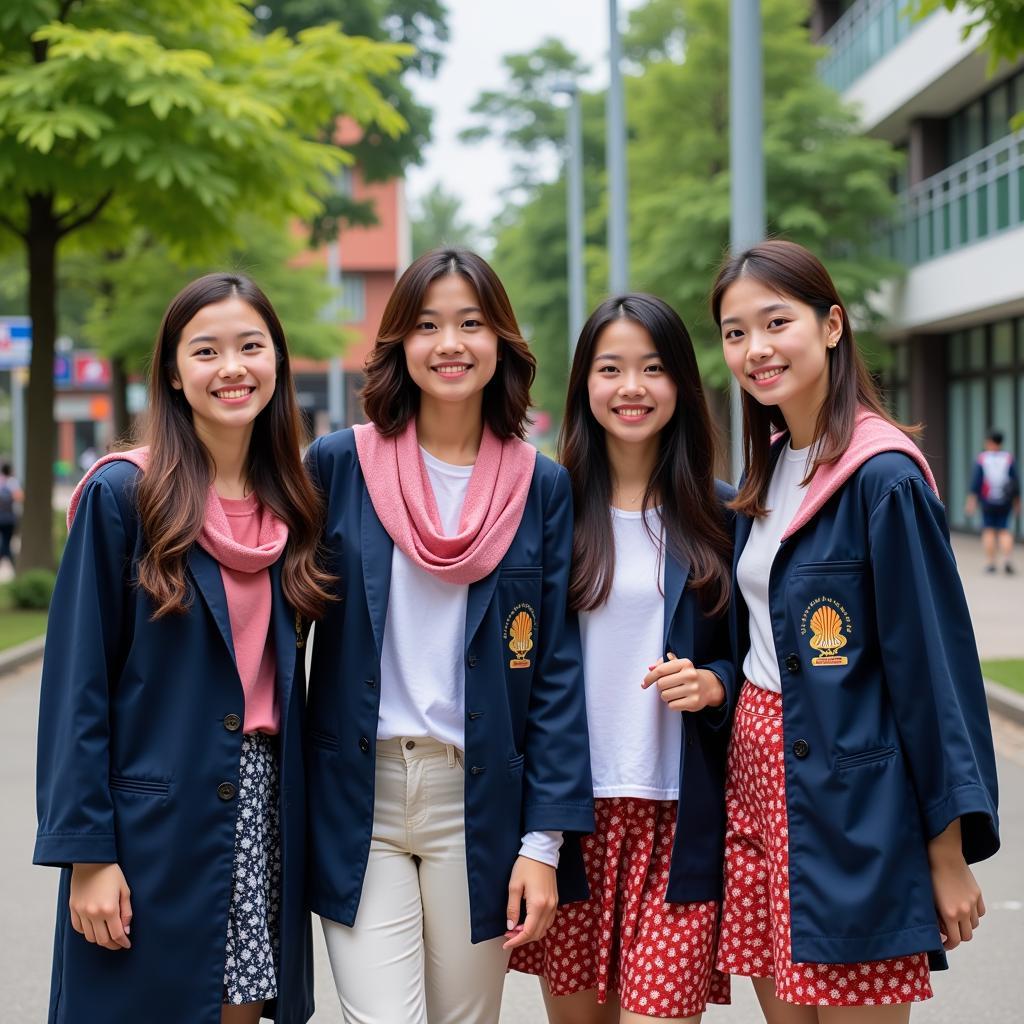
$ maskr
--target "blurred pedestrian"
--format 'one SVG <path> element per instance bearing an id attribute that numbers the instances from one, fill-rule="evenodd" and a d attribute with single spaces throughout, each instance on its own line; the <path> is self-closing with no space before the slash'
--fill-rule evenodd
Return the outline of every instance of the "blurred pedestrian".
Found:
<path id="1" fill-rule="evenodd" d="M 0 466 L 0 565 L 5 558 L 14 569 L 14 560 L 11 544 L 17 525 L 17 507 L 23 500 L 23 493 L 20 483 L 12 474 L 12 469 L 9 463 L 3 462 Z"/>
<path id="2" fill-rule="evenodd" d="M 980 506 L 982 517 L 982 541 L 986 562 L 985 572 L 992 574 L 997 572 L 997 550 L 1003 554 L 1005 572 L 1012 575 L 1015 571 L 1012 561 L 1014 539 L 1008 523 L 1011 512 L 1020 515 L 1020 488 L 1018 472 L 1013 455 L 1002 448 L 1004 437 L 1002 430 L 992 429 L 986 436 L 984 448 L 977 456 L 965 508 L 967 515 L 973 517 Z"/>
<path id="3" fill-rule="evenodd" d="M 322 613 L 328 579 L 316 564 L 322 509 L 299 458 L 299 416 L 283 330 L 271 304 L 253 282 L 239 274 L 211 274 L 191 283 L 169 304 L 152 359 L 145 447 L 106 456 L 95 465 L 73 495 L 68 515 L 70 530 L 51 605 L 44 659 L 39 723 L 37 863 L 60 866 L 61 875 L 49 1021 L 76 1024 L 111 1022 L 256 1024 L 265 1008 L 279 1024 L 304 1024 L 312 1014 L 309 916 L 304 902 L 305 810 L 302 738 L 304 621 Z"/>

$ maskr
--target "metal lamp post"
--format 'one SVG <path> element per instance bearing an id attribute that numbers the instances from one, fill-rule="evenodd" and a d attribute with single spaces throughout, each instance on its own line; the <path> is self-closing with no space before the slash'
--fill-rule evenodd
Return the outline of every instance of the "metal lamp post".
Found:
<path id="1" fill-rule="evenodd" d="M 610 47 L 609 52 L 610 73 L 606 111 L 606 157 L 609 193 L 608 245 L 609 251 L 609 290 L 613 295 L 627 291 L 629 277 L 628 252 L 626 138 L 625 109 L 621 66 L 621 38 L 619 33 L 617 0 L 609 0 Z"/>
<path id="2" fill-rule="evenodd" d="M 581 97 L 577 84 L 571 80 L 555 85 L 554 93 L 568 95 L 570 102 L 567 112 L 566 146 L 567 238 L 568 263 L 569 360 L 571 364 L 579 334 L 583 326 L 585 311 L 584 244 L 583 210 L 584 206 L 583 182 Z"/>

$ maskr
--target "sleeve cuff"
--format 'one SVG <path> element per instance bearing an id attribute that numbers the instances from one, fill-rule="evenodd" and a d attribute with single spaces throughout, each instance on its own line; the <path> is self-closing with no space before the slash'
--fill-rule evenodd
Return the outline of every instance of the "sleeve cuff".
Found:
<path id="1" fill-rule="evenodd" d="M 88 835 L 84 834 L 72 835 L 41 835 L 37 837 L 33 855 L 33 864 L 46 866 L 67 867 L 75 863 L 117 863 L 118 859 L 115 834 Z"/>
<path id="2" fill-rule="evenodd" d="M 587 833 L 594 831 L 594 814 L 592 798 L 584 803 L 558 803 L 528 804 L 524 810 L 524 826 L 526 832 L 551 831 L 569 831 Z"/>
<path id="3" fill-rule="evenodd" d="M 560 831 L 534 831 L 523 836 L 519 855 L 548 865 L 557 869 L 559 862 L 559 852 L 564 840 L 564 834 Z"/>

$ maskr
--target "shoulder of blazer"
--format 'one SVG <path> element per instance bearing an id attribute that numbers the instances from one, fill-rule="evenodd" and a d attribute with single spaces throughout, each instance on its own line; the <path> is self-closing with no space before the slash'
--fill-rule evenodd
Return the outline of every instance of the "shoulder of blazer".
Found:
<path id="1" fill-rule="evenodd" d="M 358 463 L 354 430 L 350 427 L 316 438 L 307 452 L 307 458 L 311 463 L 315 479 L 321 487 L 325 489 L 336 468 L 343 468 Z"/>
<path id="2" fill-rule="evenodd" d="M 541 487 L 544 500 L 548 500 L 556 483 L 563 475 L 568 483 L 568 474 L 563 466 L 538 450 L 533 471 L 533 477 Z"/>
<path id="3" fill-rule="evenodd" d="M 897 451 L 886 451 L 868 458 L 851 476 L 843 486 L 845 489 L 855 482 L 864 502 L 871 508 L 887 494 L 902 483 L 912 480 L 921 483 L 929 493 L 933 493 L 917 463 L 907 454 Z"/>
<path id="4" fill-rule="evenodd" d="M 106 464 L 94 473 L 86 484 L 83 496 L 95 487 L 99 486 L 108 488 L 116 501 L 123 523 L 127 526 L 138 522 L 138 512 L 136 496 L 136 489 L 142 470 L 128 460 L 120 459 Z"/>

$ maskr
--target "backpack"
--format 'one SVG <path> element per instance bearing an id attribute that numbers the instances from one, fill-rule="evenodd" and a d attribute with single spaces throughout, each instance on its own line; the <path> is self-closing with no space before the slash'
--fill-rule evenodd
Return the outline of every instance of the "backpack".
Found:
<path id="1" fill-rule="evenodd" d="M 0 526 L 5 526 L 14 525 L 15 521 L 14 502 L 14 492 L 5 478 L 0 484 Z"/>
<path id="2" fill-rule="evenodd" d="M 1016 483 L 1011 474 L 1014 459 L 1009 452 L 1001 451 L 986 451 L 981 453 L 978 460 L 982 470 L 981 499 L 988 504 L 995 505 L 1008 504 L 1016 495 Z"/>

